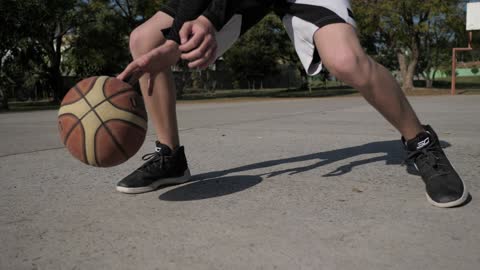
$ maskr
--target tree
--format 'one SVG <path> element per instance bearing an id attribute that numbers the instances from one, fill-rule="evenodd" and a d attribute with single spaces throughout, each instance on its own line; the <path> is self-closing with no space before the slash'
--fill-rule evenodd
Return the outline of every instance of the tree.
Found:
<path id="1" fill-rule="evenodd" d="M 473 67 L 471 70 L 471 72 L 475 75 L 479 73 L 479 68 L 477 67 Z"/>
<path id="2" fill-rule="evenodd" d="M 280 20 L 273 14 L 269 14 L 259 23 L 245 34 L 224 56 L 226 67 L 231 70 L 235 81 L 246 82 L 252 88 L 259 87 L 262 83 L 262 77 L 278 72 L 280 64 L 291 63 L 300 66 L 298 59 Z"/>
<path id="3" fill-rule="evenodd" d="M 133 29 L 154 14 L 164 0 L 84 0 L 78 7 L 79 13 L 82 17 L 82 23 L 70 34 L 70 40 L 73 49 L 66 55 L 66 62 L 70 73 L 83 77 L 95 75 L 113 75 L 121 71 L 124 67 L 131 59 L 128 50 L 128 36 Z"/>
<path id="4" fill-rule="evenodd" d="M 116 12 L 109 1 L 101 1 L 93 0 L 82 4 L 78 6 L 79 14 L 83 23 L 70 32 L 68 38 L 68 42 L 71 49 L 65 53 L 64 61 L 65 65 L 65 72 L 80 77 L 85 77 L 97 75 L 113 75 L 117 73 L 127 64 L 130 59 L 128 49 L 128 35 L 131 29 L 127 21 Z"/>
<path id="5" fill-rule="evenodd" d="M 465 32 L 464 19 L 465 14 L 463 10 L 452 6 L 452 10 L 444 14 L 440 14 L 431 17 L 427 23 L 428 30 L 426 34 L 422 36 L 420 44 L 421 46 L 421 52 L 418 65 L 417 66 L 417 73 L 425 78 L 427 88 L 432 88 L 437 71 L 443 67 L 451 65 L 451 48 L 455 47 L 455 43 L 459 36 L 464 36 Z"/>
<path id="6" fill-rule="evenodd" d="M 164 0 L 26 0 L 19 1 L 10 0 L 1 0 L 0 5 L 2 12 L 0 19 L 2 26 L 0 33 L 0 72 L 1 86 L 0 91 L 7 92 L 13 87 L 17 93 L 34 86 L 44 85 L 47 90 L 52 92 L 56 101 L 62 100 L 64 93 L 63 80 L 62 75 L 66 73 L 88 76 L 99 74 L 112 74 L 119 71 L 130 59 L 128 51 L 128 36 L 132 29 L 154 13 Z"/>
<path id="7" fill-rule="evenodd" d="M 3 16 L 6 24 L 2 26 L 2 38 L 8 40 L 7 52 L 15 59 L 15 63 L 24 65 L 25 69 L 23 72 L 28 79 L 32 79 L 45 80 L 54 94 L 55 100 L 60 100 L 63 96 L 63 89 L 61 71 L 61 57 L 63 52 L 68 49 L 64 47 L 64 37 L 78 24 L 77 17 L 77 4 L 82 0 L 52 0 L 48 1 L 34 0 L 17 1 L 7 0 L 3 0 L 2 5 Z M 2 54 L 6 54 L 3 50 Z"/>
<path id="8" fill-rule="evenodd" d="M 130 30 L 131 30 L 137 26 L 148 18 L 154 15 L 159 9 L 160 5 L 166 2 L 166 0 L 104 0 L 102 1 L 108 3 L 116 14 L 123 18 L 128 25 Z"/>
<path id="9" fill-rule="evenodd" d="M 364 41 L 368 37 L 375 37 L 372 41 L 378 51 L 390 51 L 387 55 L 393 52 L 396 54 L 396 59 L 402 78 L 404 90 L 413 89 L 413 79 L 417 71 L 418 64 L 425 56 L 430 58 L 434 55 L 441 54 L 437 51 L 425 52 L 425 45 L 429 48 L 434 48 L 435 44 L 432 44 L 432 27 L 438 28 L 434 32 L 438 34 L 441 33 L 441 29 L 446 29 L 447 17 L 453 12 L 457 12 L 460 7 L 460 0 L 445 1 L 437 0 L 416 1 L 412 0 L 399 1 L 389 0 L 382 1 L 378 0 L 359 0 L 353 2 L 361 35 Z M 444 41 L 446 37 L 442 36 L 441 38 L 437 36 L 439 44 Z M 432 66 L 432 62 L 423 65 L 426 66 Z"/>

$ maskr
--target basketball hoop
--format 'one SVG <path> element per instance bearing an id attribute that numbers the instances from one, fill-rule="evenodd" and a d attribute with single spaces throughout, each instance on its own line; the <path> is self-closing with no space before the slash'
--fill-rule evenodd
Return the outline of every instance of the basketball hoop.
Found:
<path id="1" fill-rule="evenodd" d="M 456 78 L 457 56 L 456 58 L 457 52 L 464 51 L 472 51 L 473 49 L 472 45 L 473 41 L 473 31 L 480 30 L 480 2 L 476 2 L 472 3 L 467 3 L 466 29 L 468 32 L 469 39 L 468 43 L 468 47 L 462 48 L 453 48 L 452 61 L 452 72 L 451 91 L 451 95 L 456 95 Z"/>

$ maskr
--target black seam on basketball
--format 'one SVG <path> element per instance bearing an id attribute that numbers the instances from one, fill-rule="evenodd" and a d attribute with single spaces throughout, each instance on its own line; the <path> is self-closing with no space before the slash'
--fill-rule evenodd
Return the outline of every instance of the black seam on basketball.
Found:
<path id="1" fill-rule="evenodd" d="M 83 155 L 83 159 L 82 161 L 86 164 L 88 164 L 88 160 L 86 150 L 86 143 L 85 145 L 86 139 L 86 133 L 85 129 L 79 120 L 79 124 L 81 128 L 83 135 L 84 142 L 84 146 L 82 148 Z"/>
<path id="2" fill-rule="evenodd" d="M 146 130 L 141 126 L 140 126 L 133 122 L 127 121 L 123 119 L 110 119 L 105 122 L 106 123 L 107 123 L 111 121 L 119 121 L 129 124 L 133 125 L 134 127 L 139 129 L 142 130 Z"/>
<path id="3" fill-rule="evenodd" d="M 128 124 L 133 127 L 141 131 L 145 131 L 145 136 L 147 133 L 147 131 L 142 127 L 132 122 L 126 121 L 122 119 L 110 119 L 105 122 L 105 124 L 106 124 L 111 121 L 117 121 L 122 122 L 126 124 Z M 125 161 L 129 159 L 129 156 L 127 155 L 125 155 Z M 97 154 L 95 151 L 95 158 L 97 158 L 96 155 Z M 145 137 L 144 140 L 145 142 Z M 112 137 L 113 139 L 113 136 Z M 137 151 L 138 153 L 138 150 Z"/>
<path id="4" fill-rule="evenodd" d="M 126 92 L 132 91 L 136 93 L 136 92 L 133 88 L 129 87 L 130 88 L 120 90 L 116 93 L 110 96 L 107 96 L 106 92 L 105 94 L 105 86 L 110 79 L 111 78 L 107 79 L 102 87 L 102 91 L 106 99 L 101 102 L 101 103 L 105 103 L 103 102 L 108 101 L 111 105 L 120 110 L 129 112 L 133 114 L 138 116 L 146 121 L 148 121 L 146 118 L 141 115 L 131 111 L 125 110 L 117 106 L 110 101 L 110 99 L 118 95 L 122 94 Z M 98 105 L 100 105 L 99 103 Z"/>
<path id="5" fill-rule="evenodd" d="M 110 79 L 111 78 L 107 78 L 104 82 L 101 89 L 102 89 L 102 94 L 103 92 L 104 97 L 107 97 L 107 94 L 105 92 L 105 86 Z"/>
<path id="6" fill-rule="evenodd" d="M 84 142 L 86 138 L 85 130 L 81 124 L 81 120 L 77 118 L 77 123 L 75 123 L 69 131 L 67 135 L 65 136 L 64 145 L 67 146 L 67 142 L 71 134 L 76 127 L 80 125 L 83 136 Z M 81 161 L 87 164 L 88 164 L 88 162 L 86 152 L 86 148 L 82 146 L 82 150 L 83 156 Z M 72 115 L 76 117 L 76 116 L 70 113 L 66 113 L 64 114 L 61 115 Z"/>
<path id="7" fill-rule="evenodd" d="M 101 167 L 100 161 L 98 160 L 97 155 L 96 146 L 96 142 L 97 134 L 101 128 L 97 128 L 97 130 L 95 132 L 93 142 L 94 156 L 96 164 L 99 167 Z"/>
<path id="8" fill-rule="evenodd" d="M 74 101 L 65 103 L 62 101 L 61 106 L 70 105 L 75 103 L 82 99 L 81 95 L 79 98 L 79 99 Z"/>
<path id="9" fill-rule="evenodd" d="M 118 109 L 124 111 L 131 113 L 145 120 L 145 121 L 149 121 L 145 117 L 132 111 L 126 110 L 117 106 L 110 101 L 113 98 L 124 93 L 130 92 L 131 91 L 137 93 L 134 89 L 130 87 L 119 90 L 115 93 L 109 96 L 106 94 L 105 90 L 105 86 L 110 79 L 111 81 L 111 78 L 108 78 L 105 82 L 102 87 L 102 92 L 103 94 L 106 98 L 98 104 L 92 108 L 94 109 L 100 105 L 107 101 L 113 106 Z"/>
<path id="10" fill-rule="evenodd" d="M 131 113 L 141 118 L 146 121 L 148 121 L 148 119 L 147 119 L 141 115 L 121 108 L 117 106 L 110 101 L 110 98 L 112 98 L 121 94 L 125 93 L 130 92 L 130 91 L 135 92 L 135 90 L 130 89 L 128 90 L 124 90 L 121 92 L 116 93 L 109 98 L 103 100 L 99 103 L 86 112 L 80 119 L 81 120 L 86 117 L 86 115 L 107 101 L 113 106 L 118 109 L 123 111 Z"/>
<path id="11" fill-rule="evenodd" d="M 102 165 L 97 156 L 97 151 L 94 151 L 94 155 L 95 159 L 96 162 L 98 167 L 102 167 Z M 95 131 L 93 143 L 93 148 L 96 149 L 96 141 L 97 133 L 99 132 L 100 128 L 99 128 Z M 116 143 L 115 139 L 112 134 L 109 133 L 112 141 L 118 146 Z M 124 161 L 128 160 L 128 156 L 125 155 L 125 159 Z M 107 132 L 109 132 L 106 127 L 107 126 L 103 126 Z M 122 153 L 123 154 L 122 150 L 123 149 L 119 148 Z"/>
<path id="12" fill-rule="evenodd" d="M 93 110 L 104 103 L 107 99 L 105 99 L 93 107 L 87 102 L 87 106 L 88 104 L 90 108 L 79 120 L 81 121 L 82 120 Z M 124 93 L 129 92 L 129 90 L 123 90 L 123 92 L 121 93 L 116 93 L 111 97 L 118 95 L 116 94 L 120 94 Z M 130 91 L 134 91 L 135 90 L 130 90 Z M 83 96 L 80 98 L 83 99 Z M 78 91 L 80 90 L 75 89 Z M 147 121 L 146 118 L 145 120 Z"/>
<path id="13" fill-rule="evenodd" d="M 63 116 L 70 115 L 74 116 L 77 120 L 77 122 L 73 125 L 72 126 L 70 130 L 69 130 L 65 136 L 63 143 L 65 145 L 66 145 L 66 141 L 67 141 L 70 135 L 73 131 L 75 127 L 81 123 L 81 119 L 77 118 L 73 113 L 66 113 L 61 115 L 60 114 L 59 119 Z"/>
<path id="14" fill-rule="evenodd" d="M 75 103 L 82 99 L 82 95 L 79 96 L 81 97 L 77 100 L 71 102 L 63 103 L 62 101 L 61 106 L 70 105 Z M 87 94 L 93 87 L 97 79 L 97 78 L 93 80 L 93 84 L 92 82 L 88 89 L 86 93 L 84 94 Z M 73 88 L 76 88 L 77 90 L 77 94 L 79 94 L 79 89 L 76 84 Z"/>
<path id="15" fill-rule="evenodd" d="M 100 119 L 102 123 L 102 124 L 105 128 L 109 134 L 111 136 L 112 140 L 126 159 L 130 158 L 124 149 L 117 140 L 114 136 L 112 131 L 110 129 L 97 114 L 97 115 Z M 96 113 L 95 109 L 94 112 Z"/>
<path id="16" fill-rule="evenodd" d="M 105 86 L 107 83 L 107 82 L 111 80 L 111 78 L 107 78 L 102 86 L 102 92 L 106 98 L 110 98 L 109 97 L 105 91 Z M 126 90 L 131 89 L 131 87 L 127 88 L 123 88 L 125 89 L 122 88 L 121 90 L 118 90 L 118 92 L 112 95 L 112 96 L 118 93 L 119 92 Z"/>
<path id="17" fill-rule="evenodd" d="M 141 118 L 146 121 L 148 121 L 148 118 L 141 115 L 137 113 L 127 110 L 124 109 L 119 107 L 113 103 L 112 103 L 110 99 L 120 94 L 122 94 L 129 91 L 124 91 L 126 92 L 118 93 L 117 93 L 106 99 L 101 103 L 108 101 L 111 105 L 120 110 L 123 111 L 131 113 Z M 132 89 L 131 91 L 137 92 L 136 91 Z"/>
<path id="18" fill-rule="evenodd" d="M 86 96 L 91 90 L 95 84 L 98 79 L 98 77 L 96 77 L 91 84 L 87 89 L 88 89 L 84 95 L 81 90 L 81 89 L 78 88 L 78 84 L 74 85 L 73 89 L 75 89 L 78 95 L 79 94 L 81 98 L 73 102 L 64 104 L 61 104 L 62 106 L 67 105 L 69 105 L 77 102 Z M 85 114 L 85 115 L 89 113 L 91 111 L 87 111 Z M 82 117 L 83 119 L 83 116 Z"/>
<path id="19" fill-rule="evenodd" d="M 102 119 L 96 111 L 95 109 L 85 97 L 85 96 L 75 85 L 74 89 L 80 94 L 87 104 L 91 109 L 89 112 L 84 115 L 84 116 L 91 112 L 93 112 L 97 117 L 100 121 L 102 126 L 104 126 L 109 134 L 112 138 L 115 144 L 126 158 L 128 158 L 128 157 L 125 150 L 123 148 L 114 137 L 111 131 L 104 123 Z"/>
<path id="20" fill-rule="evenodd" d="M 126 110 L 124 110 L 116 106 L 112 103 L 111 103 L 109 99 L 118 95 L 131 91 L 136 92 L 134 89 L 126 89 L 112 95 L 108 98 L 99 103 L 93 107 L 92 106 L 88 101 L 80 90 L 75 86 L 74 88 L 81 97 L 81 99 L 84 99 L 89 107 L 90 107 L 90 110 L 85 113 L 78 121 L 79 122 L 75 124 L 75 126 L 81 123 L 81 122 L 90 112 L 94 111 L 95 115 L 98 117 L 102 124 L 102 126 L 104 126 L 104 122 L 99 116 L 96 112 L 95 109 L 106 101 L 107 101 L 113 106 L 120 110 L 129 112 L 133 114 L 138 116 L 146 121 L 149 121 L 142 116 Z M 128 156 L 126 152 L 120 144 L 114 138 L 114 142 L 116 145 L 124 155 L 127 160 Z M 109 135 L 113 137 L 113 135 L 110 130 L 107 127 L 106 129 L 109 134 Z M 96 161 L 97 161 L 97 157 L 95 156 Z M 85 156 L 86 158 L 86 154 L 85 152 Z"/>
<path id="21" fill-rule="evenodd" d="M 146 134 L 146 130 L 142 127 L 132 122 L 127 121 L 122 119 L 111 119 L 104 122 L 106 124 L 111 121 L 118 121 L 123 122 L 127 124 L 129 124 L 135 128 L 139 129 L 137 130 L 145 131 L 145 135 Z M 128 160 L 129 158 L 129 157 L 125 152 L 125 160 Z M 113 134 L 112 137 L 113 139 Z"/>
<path id="22" fill-rule="evenodd" d="M 88 89 L 85 93 L 84 96 L 86 96 L 93 88 L 97 81 L 99 77 L 95 77 L 95 78 L 92 82 Z"/>

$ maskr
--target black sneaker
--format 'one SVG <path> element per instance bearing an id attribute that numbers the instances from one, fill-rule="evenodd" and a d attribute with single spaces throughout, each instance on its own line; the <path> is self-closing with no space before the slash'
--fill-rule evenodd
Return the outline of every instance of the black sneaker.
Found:
<path id="1" fill-rule="evenodd" d="M 406 142 L 404 138 L 401 139 L 406 146 L 407 156 L 406 162 L 414 165 L 420 174 L 426 186 L 426 193 L 428 201 L 435 206 L 445 208 L 458 206 L 464 203 L 468 197 L 468 192 L 463 181 L 452 166 L 441 147 L 438 136 L 429 125 L 423 127 L 427 130 L 419 134 L 413 139 Z"/>
<path id="2" fill-rule="evenodd" d="M 116 187 L 117 191 L 124 193 L 142 193 L 156 190 L 160 186 L 172 184 L 179 184 L 187 182 L 190 178 L 190 173 L 184 151 L 184 147 L 178 147 L 174 150 L 171 150 L 168 146 L 164 145 L 157 141 L 156 144 L 156 151 L 152 153 L 144 155 L 142 159 L 147 161 L 142 166 L 126 177 L 119 182 Z"/>

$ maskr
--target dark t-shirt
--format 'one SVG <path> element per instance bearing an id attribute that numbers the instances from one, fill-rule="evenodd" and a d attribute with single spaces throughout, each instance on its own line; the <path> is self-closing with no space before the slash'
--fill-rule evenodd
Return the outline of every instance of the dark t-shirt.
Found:
<path id="1" fill-rule="evenodd" d="M 180 43 L 179 32 L 185 22 L 196 19 L 198 16 L 202 15 L 209 19 L 218 32 L 231 18 L 235 14 L 237 10 L 249 10 L 249 6 L 257 8 L 260 5 L 266 7 L 271 6 L 276 0 L 170 0 L 168 4 L 163 7 L 165 11 L 174 17 L 174 21 L 172 26 L 166 34 L 166 38 Z"/>

